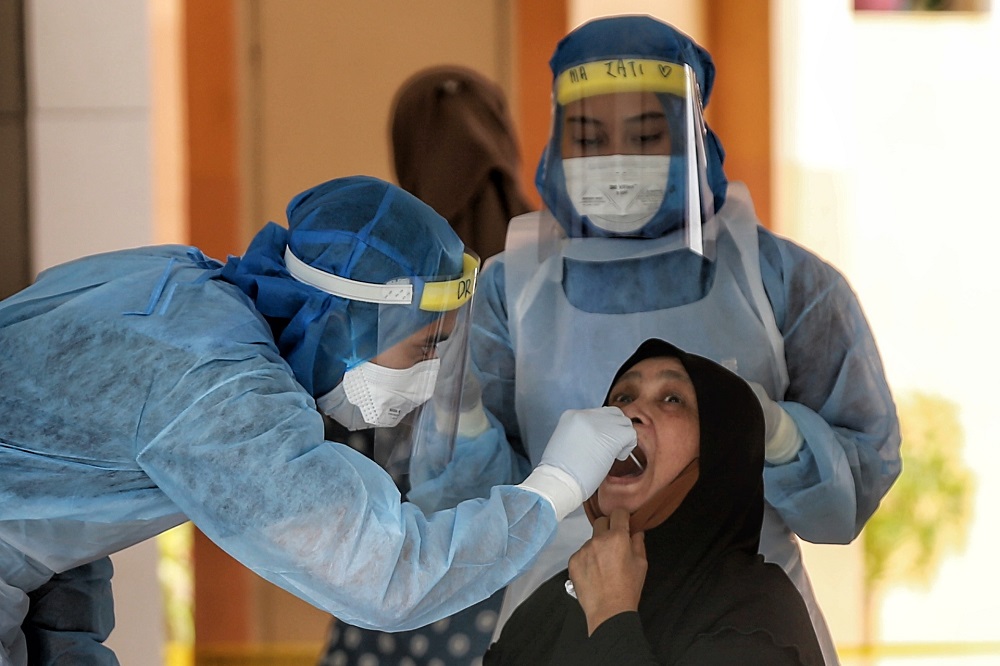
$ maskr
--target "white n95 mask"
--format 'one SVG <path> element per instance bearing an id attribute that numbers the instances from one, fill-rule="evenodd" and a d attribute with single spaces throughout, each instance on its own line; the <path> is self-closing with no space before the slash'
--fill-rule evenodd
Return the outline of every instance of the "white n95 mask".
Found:
<path id="1" fill-rule="evenodd" d="M 441 360 L 436 358 L 420 362 L 407 369 L 391 369 L 369 362 L 365 362 L 348 371 L 342 382 L 343 392 L 348 402 L 358 408 L 365 423 L 377 427 L 393 427 L 412 410 L 428 401 L 433 395 Z M 345 423 L 338 415 L 347 417 L 341 404 L 340 409 L 327 413 L 350 429 L 355 423 Z"/>
<path id="2" fill-rule="evenodd" d="M 666 155 L 608 155 L 570 158 L 562 160 L 567 193 L 579 215 L 588 217 L 594 225 L 606 231 L 619 234 L 628 234 L 639 230 L 654 216 L 663 201 L 670 165 L 670 157 Z"/>

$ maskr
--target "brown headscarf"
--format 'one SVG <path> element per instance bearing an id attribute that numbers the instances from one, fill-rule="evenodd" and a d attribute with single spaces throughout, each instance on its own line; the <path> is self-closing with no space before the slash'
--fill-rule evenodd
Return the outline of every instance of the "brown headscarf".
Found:
<path id="1" fill-rule="evenodd" d="M 504 246 L 507 224 L 511 218 L 529 211 L 530 207 L 518 184 L 519 152 L 504 94 L 500 87 L 472 70 L 456 66 L 440 66 L 418 72 L 401 87 L 394 102 L 391 130 L 395 170 L 399 185 L 428 204 L 447 220 L 466 244 L 484 259 L 501 251 Z"/>

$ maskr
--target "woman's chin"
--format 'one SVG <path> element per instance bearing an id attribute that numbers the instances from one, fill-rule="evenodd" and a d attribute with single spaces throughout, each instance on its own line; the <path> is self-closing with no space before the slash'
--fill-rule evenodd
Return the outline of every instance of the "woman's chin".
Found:
<path id="1" fill-rule="evenodd" d="M 604 515 L 609 515 L 616 509 L 625 509 L 630 515 L 636 511 L 642 506 L 644 499 L 637 491 L 638 489 L 626 487 L 616 484 L 609 487 L 602 485 L 598 492 L 598 504 L 601 510 Z"/>

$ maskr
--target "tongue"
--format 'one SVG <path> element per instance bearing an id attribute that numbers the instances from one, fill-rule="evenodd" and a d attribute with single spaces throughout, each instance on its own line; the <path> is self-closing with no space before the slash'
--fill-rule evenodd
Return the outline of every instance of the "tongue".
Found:
<path id="1" fill-rule="evenodd" d="M 607 476 L 616 477 L 638 476 L 642 472 L 630 458 L 623 461 L 616 461 L 612 466 Z"/>

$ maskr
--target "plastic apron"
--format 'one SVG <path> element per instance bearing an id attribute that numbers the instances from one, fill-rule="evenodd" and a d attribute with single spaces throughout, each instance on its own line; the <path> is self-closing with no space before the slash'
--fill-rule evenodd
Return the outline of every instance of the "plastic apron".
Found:
<path id="1" fill-rule="evenodd" d="M 504 259 L 509 321 L 516 365 L 516 411 L 522 439 L 533 465 L 537 463 L 563 411 L 600 406 L 616 369 L 646 338 L 657 337 L 722 364 L 745 378 L 759 383 L 778 401 L 789 386 L 782 339 L 763 286 L 760 270 L 756 217 L 745 185 L 731 182 L 725 206 L 706 225 L 706 236 L 716 235 L 715 278 L 707 294 L 697 301 L 671 308 L 625 314 L 603 314 L 580 311 L 567 300 L 562 283 L 564 259 L 610 259 L 624 247 L 619 241 L 604 239 L 566 239 L 549 213 L 530 213 L 512 220 Z M 551 545 L 541 553 L 534 567 L 508 586 L 495 637 L 518 604 L 547 579 L 567 566 L 569 557 L 591 536 L 592 529 L 581 508 L 563 520 Z M 760 549 L 766 560 L 781 565 L 804 597 L 825 654 L 834 655 L 832 641 L 802 564 L 797 540 L 775 509 L 766 503 Z M 674 251 L 677 245 L 657 239 L 629 244 L 642 247 L 635 256 Z M 642 288 L 670 288 L 651 285 Z"/>

